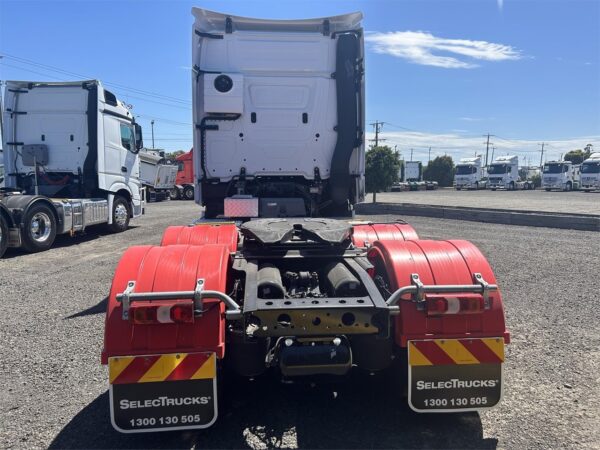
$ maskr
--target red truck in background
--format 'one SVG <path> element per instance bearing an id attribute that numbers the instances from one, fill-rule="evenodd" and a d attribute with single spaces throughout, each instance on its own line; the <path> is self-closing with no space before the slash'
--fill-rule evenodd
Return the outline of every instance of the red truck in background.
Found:
<path id="1" fill-rule="evenodd" d="M 178 169 L 175 186 L 170 190 L 170 198 L 173 200 L 178 200 L 182 199 L 187 200 L 194 200 L 194 181 L 193 158 L 193 148 L 190 151 L 176 157 L 176 162 L 178 166 Z"/>

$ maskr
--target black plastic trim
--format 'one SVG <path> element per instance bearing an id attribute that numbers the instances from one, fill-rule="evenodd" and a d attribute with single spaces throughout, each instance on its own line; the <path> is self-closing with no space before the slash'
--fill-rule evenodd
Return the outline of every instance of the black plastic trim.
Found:
<path id="1" fill-rule="evenodd" d="M 201 32 L 197 30 L 194 30 L 195 34 L 200 37 L 202 38 L 217 39 L 222 39 L 225 37 L 222 35 L 209 33 L 205 32 Z"/>
<path id="2" fill-rule="evenodd" d="M 116 117 L 126 120 L 131 123 L 134 123 L 134 121 L 132 117 L 126 116 L 116 112 L 105 109 L 101 112 L 104 114 L 110 115 Z"/>
<path id="3" fill-rule="evenodd" d="M 88 198 L 92 197 L 94 192 L 98 189 L 98 176 L 97 172 L 98 146 L 98 83 L 91 83 L 84 86 L 88 91 L 88 105 L 87 110 L 88 132 L 88 151 L 83 166 L 83 198 Z"/>

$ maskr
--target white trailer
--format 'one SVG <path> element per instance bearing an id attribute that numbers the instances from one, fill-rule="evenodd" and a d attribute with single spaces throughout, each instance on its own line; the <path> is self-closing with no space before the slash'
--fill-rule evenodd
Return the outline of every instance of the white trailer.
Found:
<path id="1" fill-rule="evenodd" d="M 364 86 L 362 13 L 303 20 L 266 20 L 234 16 L 193 8 L 192 53 L 193 76 L 194 164 L 196 201 L 205 206 L 205 216 L 253 217 L 322 215 L 344 215 L 352 212 L 352 205 L 364 199 Z"/>
<path id="2" fill-rule="evenodd" d="M 140 178 L 146 190 L 146 196 L 148 201 L 162 201 L 168 198 L 171 190 L 175 187 L 176 178 L 178 169 L 177 165 L 169 164 L 161 152 L 145 149 L 139 153 L 140 161 Z"/>
<path id="3" fill-rule="evenodd" d="M 498 189 L 509 190 L 514 190 L 521 189 L 528 190 L 536 188 L 531 180 L 521 180 L 519 176 L 518 156 L 512 155 L 510 156 L 498 156 L 488 168 L 488 187 L 493 191 Z"/>
<path id="4" fill-rule="evenodd" d="M 462 158 L 456 166 L 456 170 L 454 179 L 455 190 L 468 189 L 485 189 L 487 183 L 481 158 L 480 156 L 472 158 Z"/>
<path id="5" fill-rule="evenodd" d="M 600 190 L 600 151 L 595 153 L 592 153 L 588 159 L 584 160 L 580 167 L 581 179 L 581 188 L 585 193 L 594 190 Z"/>
<path id="6" fill-rule="evenodd" d="M 549 161 L 544 164 L 541 179 L 541 187 L 548 191 L 555 189 L 565 191 L 578 190 L 580 186 L 580 165 L 576 165 L 569 161 Z"/>
<path id="7" fill-rule="evenodd" d="M 130 218 L 142 215 L 144 203 L 143 191 L 139 177 L 139 151 L 142 147 L 142 131 L 127 108 L 97 80 L 73 82 L 48 82 L 8 81 L 5 88 L 2 138 L 4 153 L 5 186 L 0 192 L 0 256 L 9 247 L 21 247 L 30 252 L 42 251 L 51 247 L 57 234 L 82 232 L 90 225 L 107 224 L 114 233 L 128 229 Z"/>

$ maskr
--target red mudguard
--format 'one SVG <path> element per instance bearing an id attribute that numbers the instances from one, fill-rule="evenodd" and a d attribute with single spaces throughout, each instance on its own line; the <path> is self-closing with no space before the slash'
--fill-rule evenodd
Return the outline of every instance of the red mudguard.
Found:
<path id="1" fill-rule="evenodd" d="M 389 283 L 389 287 L 392 292 L 402 287 L 411 285 L 411 274 L 418 274 L 422 283 L 426 285 L 473 285 L 473 273 L 480 273 L 485 281 L 491 284 L 496 284 L 496 279 L 487 261 L 480 251 L 470 242 L 460 240 L 440 241 L 418 240 L 410 241 L 392 240 L 374 242 L 368 253 L 369 260 L 375 265 L 375 273 L 385 273 Z M 396 316 L 395 333 L 396 344 L 406 348 L 408 341 L 413 340 L 437 338 L 494 337 L 502 336 L 507 344 L 510 336 L 506 330 L 501 294 L 497 291 L 490 293 L 491 307 L 479 314 L 456 314 L 436 316 L 430 316 L 418 310 L 412 301 L 400 301 L 400 315 Z"/>
<path id="2" fill-rule="evenodd" d="M 219 244 L 207 244 L 202 246 L 186 245 L 172 245 L 164 247 L 143 246 L 131 247 L 125 252 L 118 265 L 113 280 L 108 301 L 102 362 L 106 365 L 108 358 L 114 356 L 198 352 L 204 351 L 215 352 L 218 358 L 223 358 L 225 349 L 225 335 L 224 304 L 216 299 L 205 299 L 203 305 L 203 314 L 190 324 L 135 324 L 122 318 L 122 305 L 116 299 L 116 295 L 125 291 L 128 281 L 135 281 L 135 292 L 193 291 L 199 278 L 205 279 L 204 289 L 226 292 L 226 279 L 230 258 L 228 246 Z"/>
<path id="3" fill-rule="evenodd" d="M 161 243 L 161 246 L 165 246 L 181 244 L 193 245 L 218 244 L 222 244 L 227 246 L 230 252 L 236 252 L 238 241 L 238 231 L 235 224 L 215 224 L 205 223 L 191 226 L 170 226 L 164 231 Z"/>
<path id="4" fill-rule="evenodd" d="M 402 241 L 407 240 L 415 240 L 419 238 L 413 227 L 405 223 L 377 223 L 373 224 L 355 225 L 353 229 L 352 237 L 354 245 L 357 247 L 366 247 L 367 242 L 372 245 L 375 241 L 382 240 L 398 240 Z"/>

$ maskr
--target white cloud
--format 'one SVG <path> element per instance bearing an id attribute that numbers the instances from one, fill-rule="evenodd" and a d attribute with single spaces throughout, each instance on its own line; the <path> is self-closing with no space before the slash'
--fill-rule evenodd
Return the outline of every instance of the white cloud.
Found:
<path id="1" fill-rule="evenodd" d="M 410 158 L 410 149 L 413 148 L 413 159 L 427 162 L 428 154 L 428 148 L 432 146 L 431 158 L 446 154 L 451 155 L 456 162 L 461 158 L 474 156 L 475 153 L 485 156 L 485 140 L 484 136 L 472 135 L 465 136 L 454 132 L 450 133 L 435 133 L 402 131 L 384 132 L 380 137 L 387 139 L 383 143 L 393 148 L 395 144 L 405 158 Z M 495 149 L 494 156 L 510 154 L 514 154 L 523 158 L 529 158 L 531 166 L 539 164 L 540 154 L 540 140 L 514 139 L 504 139 L 492 136 L 491 140 Z M 574 149 L 583 148 L 589 143 L 593 144 L 596 151 L 600 150 L 600 135 L 556 140 L 545 140 L 544 160 L 558 159 L 560 155 Z M 374 133 L 367 132 L 367 139 L 374 139 Z M 492 146 L 490 146 L 489 159 L 492 155 Z M 527 161 L 522 159 L 523 163 Z"/>
<path id="2" fill-rule="evenodd" d="M 445 68 L 474 68 L 479 66 L 473 61 L 492 61 L 515 60 L 522 58 L 521 52 L 511 46 L 483 41 L 460 39 L 449 39 L 437 37 L 429 33 L 421 31 L 398 31 L 385 33 L 370 33 L 365 36 L 366 41 L 371 44 L 373 51 L 382 54 L 386 54 L 407 60 L 412 63 Z"/>

